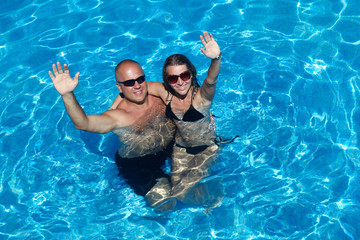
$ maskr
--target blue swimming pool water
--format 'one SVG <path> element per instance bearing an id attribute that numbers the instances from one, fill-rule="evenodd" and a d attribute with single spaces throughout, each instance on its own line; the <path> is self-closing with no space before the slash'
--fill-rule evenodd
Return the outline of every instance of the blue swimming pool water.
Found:
<path id="1" fill-rule="evenodd" d="M 0 1 L 0 141 L 0 239 L 289 239 L 360 239 L 359 139 L 360 129 L 360 78 L 360 5 L 358 1 L 333 0 L 267 1 L 263 0 L 171 1 L 156 0 L 140 1 L 110 1 L 80 0 L 57 1 L 30 0 L 26 1 Z M 121 59 L 132 58 L 142 64 L 149 80 L 160 81 L 162 64 L 168 55 L 179 52 L 187 55 L 197 68 L 201 81 L 205 77 L 209 62 L 200 52 L 199 36 L 204 29 L 214 34 L 222 50 L 223 61 L 212 111 L 216 116 L 217 132 L 224 137 L 241 136 L 224 147 L 210 179 L 223 181 L 226 194 L 222 204 L 206 215 L 201 207 L 184 206 L 169 214 L 156 214 L 118 177 L 113 158 L 116 142 L 111 134 L 99 135 L 79 131 L 74 128 L 64 109 L 61 99 L 53 87 L 47 72 L 56 61 L 69 64 L 71 73 L 80 72 L 80 83 L 75 92 L 77 98 L 88 114 L 102 112 L 110 106 L 117 93 L 112 70 Z"/>

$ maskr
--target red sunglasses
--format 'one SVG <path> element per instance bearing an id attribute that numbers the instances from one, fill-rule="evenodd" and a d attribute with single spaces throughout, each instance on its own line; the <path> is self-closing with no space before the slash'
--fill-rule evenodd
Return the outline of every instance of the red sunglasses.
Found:
<path id="1" fill-rule="evenodd" d="M 174 84 L 177 83 L 179 76 L 182 80 L 183 81 L 189 81 L 191 78 L 191 72 L 188 70 L 184 72 L 179 75 L 171 75 L 167 76 L 167 79 L 170 84 Z"/>

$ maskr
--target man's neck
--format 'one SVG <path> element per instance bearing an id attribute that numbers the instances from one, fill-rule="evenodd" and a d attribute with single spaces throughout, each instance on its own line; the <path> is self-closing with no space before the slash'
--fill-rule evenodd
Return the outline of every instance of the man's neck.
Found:
<path id="1" fill-rule="evenodd" d="M 128 108 L 141 109 L 146 108 L 148 107 L 150 103 L 149 96 L 148 96 L 143 100 L 145 101 L 139 102 L 135 102 L 125 98 L 123 101 L 124 103 L 124 107 Z"/>

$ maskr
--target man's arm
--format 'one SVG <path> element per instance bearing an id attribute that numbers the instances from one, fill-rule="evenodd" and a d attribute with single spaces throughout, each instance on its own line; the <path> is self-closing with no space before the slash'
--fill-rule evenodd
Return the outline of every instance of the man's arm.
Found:
<path id="1" fill-rule="evenodd" d="M 200 94 L 204 99 L 205 100 L 211 102 L 214 96 L 215 92 L 215 87 L 221 64 L 221 52 L 219 47 L 216 41 L 214 40 L 212 35 L 205 31 L 203 34 L 205 36 L 200 36 L 201 41 L 204 47 L 205 48 L 201 48 L 202 53 L 207 57 L 211 59 L 211 64 L 208 70 L 208 74 L 201 88 L 200 89 Z"/>
<path id="2" fill-rule="evenodd" d="M 90 132 L 99 133 L 107 133 L 114 129 L 118 127 L 116 119 L 112 113 L 111 115 L 108 111 L 98 115 L 86 115 L 85 113 L 76 99 L 74 93 L 70 93 L 62 96 L 63 101 L 67 112 L 74 124 L 76 128 L 82 130 Z"/>
<path id="3" fill-rule="evenodd" d="M 49 70 L 49 75 L 53 82 L 54 86 L 59 93 L 61 95 L 67 112 L 74 124 L 77 129 L 98 133 L 106 133 L 110 131 L 116 127 L 116 122 L 112 115 L 106 112 L 100 115 L 86 115 L 82 108 L 76 99 L 73 90 L 78 86 L 79 73 L 76 73 L 73 80 L 70 76 L 68 65 L 64 64 L 64 72 L 61 65 L 58 61 L 57 63 L 57 67 L 54 63 L 52 66 L 54 74 Z"/>

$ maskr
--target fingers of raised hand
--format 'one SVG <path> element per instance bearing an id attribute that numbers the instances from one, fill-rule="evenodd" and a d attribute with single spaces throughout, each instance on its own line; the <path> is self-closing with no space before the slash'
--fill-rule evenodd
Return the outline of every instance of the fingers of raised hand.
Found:
<path id="1" fill-rule="evenodd" d="M 69 68 L 67 64 L 64 64 L 64 72 L 68 74 L 71 74 L 69 72 Z"/>
<path id="2" fill-rule="evenodd" d="M 204 36 L 201 35 L 200 37 L 201 41 L 204 46 L 207 45 L 213 41 L 213 37 L 211 33 L 210 34 L 206 31 L 204 31 L 203 34 Z"/>
<path id="3" fill-rule="evenodd" d="M 204 31 L 203 34 L 206 42 L 210 42 L 208 41 L 212 40 L 212 34 L 210 34 L 206 31 Z"/>
<path id="4" fill-rule="evenodd" d="M 60 74 L 63 73 L 63 70 L 61 65 L 60 62 L 57 62 L 57 65 L 58 71 Z"/>
<path id="5" fill-rule="evenodd" d="M 53 71 L 55 76 L 59 75 L 58 74 L 58 71 L 55 64 L 52 64 L 52 69 Z"/>
<path id="6" fill-rule="evenodd" d="M 79 76 L 79 72 L 77 72 L 74 77 L 74 81 L 77 82 L 78 82 Z"/>
<path id="7" fill-rule="evenodd" d="M 203 36 L 201 34 L 200 36 L 201 42 L 205 47 L 206 43 L 206 42 Z"/>
<path id="8" fill-rule="evenodd" d="M 48 73 L 51 79 L 54 80 L 55 78 L 55 77 L 51 71 L 48 71 Z"/>

